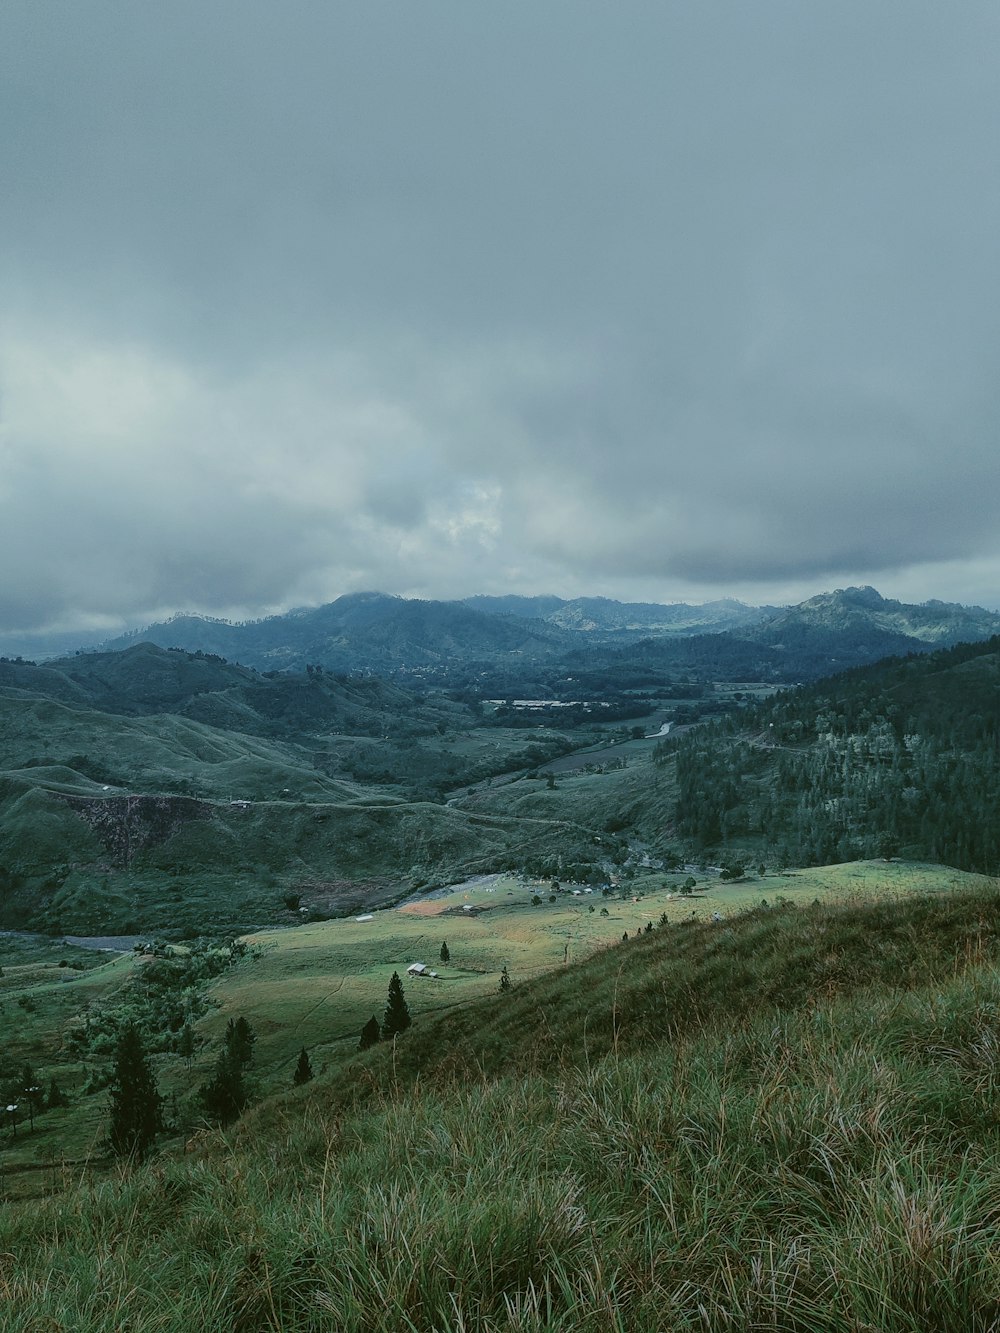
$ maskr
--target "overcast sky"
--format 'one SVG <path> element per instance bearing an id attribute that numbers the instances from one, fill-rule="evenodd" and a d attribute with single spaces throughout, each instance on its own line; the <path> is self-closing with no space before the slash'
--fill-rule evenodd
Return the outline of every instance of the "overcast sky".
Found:
<path id="1" fill-rule="evenodd" d="M 910 601 L 936 597 L 1000 607 L 1000 10 L 994 0 L 815 0 L 488 0 L 174 0 L 161 4 L 3 0 L 0 32 L 0 630 L 138 623 L 178 609 L 251 616 L 367 588 L 430 598 L 516 591 L 658 600 L 785 602 L 859 582 Z"/>

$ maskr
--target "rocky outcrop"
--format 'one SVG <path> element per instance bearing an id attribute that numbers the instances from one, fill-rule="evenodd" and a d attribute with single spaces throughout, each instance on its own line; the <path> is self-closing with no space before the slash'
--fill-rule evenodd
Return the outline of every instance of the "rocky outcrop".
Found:
<path id="1" fill-rule="evenodd" d="M 157 795 L 134 795 L 91 798 L 66 794 L 59 797 L 91 827 L 106 847 L 115 865 L 127 868 L 138 852 L 167 840 L 189 821 L 210 819 L 213 807 L 207 802 L 184 796 Z"/>

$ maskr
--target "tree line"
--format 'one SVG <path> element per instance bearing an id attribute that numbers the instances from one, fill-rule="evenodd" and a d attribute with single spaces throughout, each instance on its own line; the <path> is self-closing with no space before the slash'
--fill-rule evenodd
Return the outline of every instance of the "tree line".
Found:
<path id="1" fill-rule="evenodd" d="M 658 745 L 655 763 L 676 762 L 677 797 L 675 833 L 696 853 L 751 842 L 773 862 L 809 865 L 900 854 L 994 875 L 1000 868 L 1000 824 L 996 819 L 1000 790 L 1000 639 L 920 656 L 894 659 L 781 695 L 740 715 Z"/>

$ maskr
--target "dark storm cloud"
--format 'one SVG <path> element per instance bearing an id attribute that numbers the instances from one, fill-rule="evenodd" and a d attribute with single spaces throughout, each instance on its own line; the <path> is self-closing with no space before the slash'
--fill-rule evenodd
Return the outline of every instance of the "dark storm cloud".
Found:
<path id="1" fill-rule="evenodd" d="M 996 427 L 1000 308 L 995 237 L 1000 229 L 1000 27 L 994 6 L 599 3 L 232 3 L 141 6 L 85 0 L 70 7 L 9 3 L 0 17 L 0 170 L 0 557 L 11 576 L 0 590 L 0 620 L 9 627 L 183 607 L 254 612 L 368 587 L 440 596 L 508 588 L 671 598 L 728 592 L 769 601 L 862 580 L 899 594 L 997 601 Z"/>

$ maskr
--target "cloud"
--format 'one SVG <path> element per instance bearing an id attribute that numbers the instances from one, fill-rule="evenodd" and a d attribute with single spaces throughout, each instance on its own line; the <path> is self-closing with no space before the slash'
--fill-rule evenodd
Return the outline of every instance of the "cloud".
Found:
<path id="1" fill-rule="evenodd" d="M 0 561 L 0 629 L 145 616 L 176 609 L 255 614 L 366 587 L 433 597 L 508 590 L 777 600 L 848 582 L 997 604 L 1000 571 L 996 471 L 1000 175 L 990 168 L 1000 127 L 995 7 L 973 2 L 946 13 L 901 3 L 804 6 L 781 0 L 715 6 L 405 3 L 178 3 L 154 12 L 84 0 L 65 10 L 13 3 L 0 18 L 1 172 L 0 235 Z"/>

